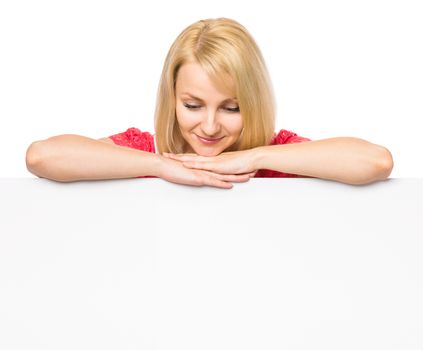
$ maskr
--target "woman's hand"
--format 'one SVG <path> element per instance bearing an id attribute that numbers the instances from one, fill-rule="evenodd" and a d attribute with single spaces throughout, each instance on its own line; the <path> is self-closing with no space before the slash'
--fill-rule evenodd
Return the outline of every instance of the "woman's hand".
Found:
<path id="1" fill-rule="evenodd" d="M 205 170 L 194 169 L 190 169 L 186 167 L 179 161 L 164 156 L 160 156 L 161 161 L 162 160 L 159 172 L 159 177 L 174 183 L 198 186 L 209 186 L 229 189 L 233 187 L 232 182 L 245 182 L 255 175 L 255 172 L 240 175 L 232 174 L 220 174 Z"/>
<path id="2" fill-rule="evenodd" d="M 182 154 L 178 154 L 164 153 L 163 155 L 168 158 L 180 161 L 186 168 L 207 170 L 219 174 L 242 174 L 249 173 L 255 175 L 258 169 L 255 169 L 253 161 L 254 157 L 252 149 L 248 150 L 229 152 L 225 152 L 213 157 L 200 156 L 194 153 Z"/>

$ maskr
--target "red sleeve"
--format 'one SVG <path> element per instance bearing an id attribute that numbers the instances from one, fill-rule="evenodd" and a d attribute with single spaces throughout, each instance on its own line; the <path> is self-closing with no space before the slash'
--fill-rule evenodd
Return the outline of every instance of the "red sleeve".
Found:
<path id="1" fill-rule="evenodd" d="M 147 132 L 141 132 L 138 128 L 132 127 L 123 132 L 116 134 L 109 136 L 109 137 L 116 145 L 123 146 L 136 149 L 153 153 L 155 153 L 154 136 Z M 138 176 L 135 178 L 156 178 L 156 176 Z"/>
<path id="2" fill-rule="evenodd" d="M 148 132 L 141 132 L 138 128 L 132 127 L 123 132 L 108 137 L 112 139 L 115 144 L 149 152 L 155 152 L 154 145 L 154 137 Z"/>
<path id="3" fill-rule="evenodd" d="M 282 129 L 281 129 L 277 135 L 275 137 L 272 143 L 273 144 L 286 144 L 303 142 L 307 141 L 311 141 L 311 139 L 299 136 L 295 133 L 288 130 Z"/>

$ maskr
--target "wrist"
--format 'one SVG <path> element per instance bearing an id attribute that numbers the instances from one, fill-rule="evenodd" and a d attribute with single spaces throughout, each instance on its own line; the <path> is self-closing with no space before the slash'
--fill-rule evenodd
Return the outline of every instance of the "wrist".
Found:
<path id="1" fill-rule="evenodd" d="M 165 166 L 165 157 L 160 154 L 156 154 L 155 157 L 154 176 L 161 178 L 162 178 L 163 171 Z"/>
<path id="2" fill-rule="evenodd" d="M 251 155 L 253 167 L 256 170 L 263 169 L 263 161 L 265 157 L 266 150 L 265 147 L 267 146 L 259 146 L 261 147 L 256 147 L 250 150 L 251 151 Z"/>

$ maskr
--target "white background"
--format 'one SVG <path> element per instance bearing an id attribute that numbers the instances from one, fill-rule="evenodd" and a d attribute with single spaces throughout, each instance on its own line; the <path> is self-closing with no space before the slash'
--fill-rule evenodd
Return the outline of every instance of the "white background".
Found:
<path id="1" fill-rule="evenodd" d="M 423 14 L 421 1 L 377 1 L 373 0 L 337 1 L 143 1 L 0 1 L 0 84 L 1 152 L 0 177 L 34 177 L 25 167 L 25 152 L 31 142 L 60 134 L 78 134 L 93 138 L 106 137 L 133 127 L 154 133 L 154 107 L 159 78 L 167 51 L 179 33 L 189 25 L 201 19 L 221 17 L 233 18 L 246 27 L 256 40 L 265 58 L 275 89 L 278 111 L 277 130 L 284 128 L 313 140 L 342 136 L 354 136 L 385 146 L 393 153 L 395 164 L 391 177 L 414 177 L 423 175 L 421 155 L 419 120 L 423 117 L 423 47 Z"/>
<path id="2" fill-rule="evenodd" d="M 423 350 L 423 220 L 423 179 L 393 179 L 362 186 L 355 186 L 319 179 L 274 179 L 254 178 L 247 183 L 237 183 L 230 191 L 214 188 L 177 185 L 158 178 L 154 179 L 60 183 L 43 179 L 0 179 L 0 291 L 0 349 L 9 350 L 267 350 Z"/>

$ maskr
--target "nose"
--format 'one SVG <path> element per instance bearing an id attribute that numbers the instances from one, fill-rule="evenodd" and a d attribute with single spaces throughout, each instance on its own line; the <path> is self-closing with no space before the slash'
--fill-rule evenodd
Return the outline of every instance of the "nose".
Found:
<path id="1" fill-rule="evenodd" d="M 207 111 L 203 118 L 202 123 L 202 132 L 205 134 L 203 135 L 211 138 L 219 136 L 220 128 L 220 124 L 218 120 L 218 117 L 216 109 L 211 108 L 207 110 Z"/>

